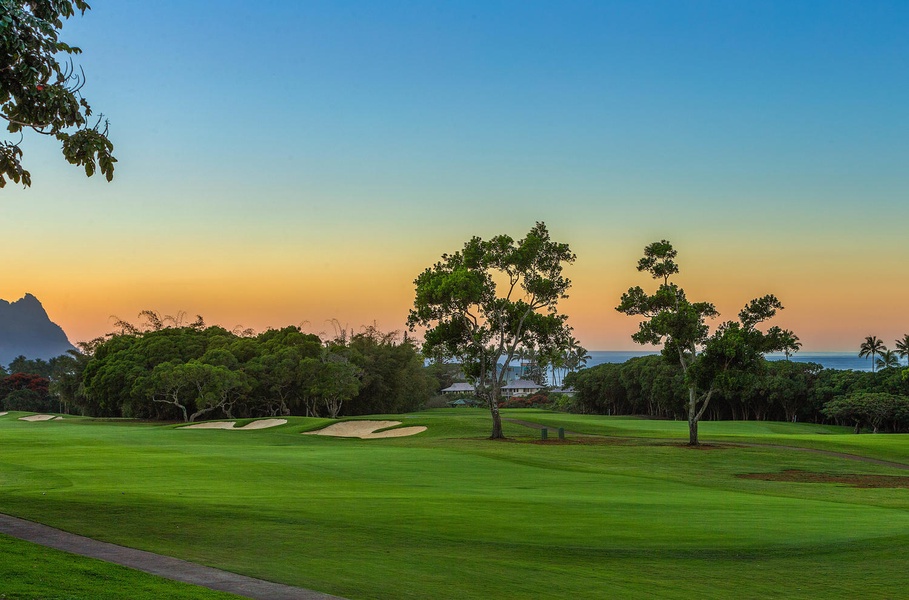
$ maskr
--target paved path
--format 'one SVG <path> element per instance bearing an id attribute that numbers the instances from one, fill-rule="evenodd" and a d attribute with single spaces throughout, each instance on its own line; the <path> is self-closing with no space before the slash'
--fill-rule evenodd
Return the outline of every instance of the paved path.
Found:
<path id="1" fill-rule="evenodd" d="M 337 597 L 309 590 L 252 578 L 161 555 L 95 540 L 8 515 L 0 514 L 0 533 L 56 549 L 121 565 L 177 581 L 193 584 L 258 600 L 331 600 Z"/>

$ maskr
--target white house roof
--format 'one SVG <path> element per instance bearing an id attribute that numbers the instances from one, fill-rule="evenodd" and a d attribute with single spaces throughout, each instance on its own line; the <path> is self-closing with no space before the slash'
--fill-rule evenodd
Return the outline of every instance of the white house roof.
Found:
<path id="1" fill-rule="evenodd" d="M 471 392 L 471 393 L 476 391 L 474 386 L 468 383 L 464 382 L 457 382 L 452 385 L 440 391 L 443 392 Z"/>
<path id="2" fill-rule="evenodd" d="M 541 389 L 543 387 L 530 380 L 519 379 L 511 382 L 507 385 L 503 386 L 502 390 L 527 389 Z"/>

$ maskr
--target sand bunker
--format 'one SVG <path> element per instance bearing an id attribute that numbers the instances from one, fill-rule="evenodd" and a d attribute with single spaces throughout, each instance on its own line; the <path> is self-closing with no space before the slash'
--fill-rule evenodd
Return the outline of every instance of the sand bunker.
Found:
<path id="1" fill-rule="evenodd" d="M 0 412 L 0 417 L 4 416 L 8 414 L 8 412 Z"/>
<path id="2" fill-rule="evenodd" d="M 263 429 L 282 425 L 287 423 L 287 419 L 262 419 L 247 424 L 241 427 L 236 427 L 236 421 L 216 422 L 205 422 L 180 428 L 182 429 L 221 429 L 238 431 L 241 430 L 252 430 Z"/>
<path id="3" fill-rule="evenodd" d="M 412 436 L 426 430 L 426 426 L 416 426 L 391 429 L 384 431 L 376 431 L 378 430 L 401 425 L 401 421 L 379 421 L 357 420 L 336 423 L 317 431 L 303 432 L 312 435 L 322 435 L 338 437 L 353 437 L 363 439 L 373 439 Z"/>
<path id="4" fill-rule="evenodd" d="M 34 422 L 41 421 L 62 420 L 62 417 L 52 415 L 41 414 L 37 414 L 18 418 L 20 420 Z"/>

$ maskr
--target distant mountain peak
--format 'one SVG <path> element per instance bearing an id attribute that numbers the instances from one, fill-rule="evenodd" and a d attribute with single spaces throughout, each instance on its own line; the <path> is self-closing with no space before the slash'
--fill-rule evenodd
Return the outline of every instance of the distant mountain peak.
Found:
<path id="1" fill-rule="evenodd" d="M 65 353 L 73 348 L 62 328 L 52 322 L 43 306 L 36 296 L 28 292 L 21 298 L 11 303 L 0 298 L 0 365 L 7 365 L 18 356 L 23 355 L 31 359 L 39 358 L 48 359 Z"/>

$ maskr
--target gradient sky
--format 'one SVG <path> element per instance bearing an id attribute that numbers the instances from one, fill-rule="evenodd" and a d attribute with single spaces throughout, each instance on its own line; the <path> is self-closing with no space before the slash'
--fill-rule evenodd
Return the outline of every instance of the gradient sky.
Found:
<path id="1" fill-rule="evenodd" d="M 55 141 L 28 135 L 22 145 L 34 184 L 24 191 L 10 184 L 0 192 L 0 297 L 11 301 L 33 292 L 74 342 L 111 331 L 111 314 L 132 321 L 142 309 L 202 314 L 210 323 L 257 328 L 305 323 L 310 332 L 330 331 L 329 318 L 353 328 L 375 321 L 384 330 L 403 329 L 417 273 L 474 235 L 522 237 L 536 221 L 545 221 L 556 240 L 568 242 L 579 258 L 567 271 L 575 285 L 563 307 L 583 344 L 590 349 L 629 349 L 637 322 L 614 311 L 623 290 L 652 283 L 634 268 L 645 244 L 666 237 L 679 250 L 680 282 L 692 299 L 713 301 L 728 319 L 753 297 L 775 292 L 787 308 L 775 322 L 796 332 L 807 350 L 855 350 L 866 335 L 879 335 L 890 347 L 909 327 L 909 2 L 898 2 L 472 1 L 447 2 L 95 0 L 89 13 L 66 22 L 61 39 L 82 47 L 88 101 L 109 118 L 118 166 L 112 185 L 64 163 Z"/>

